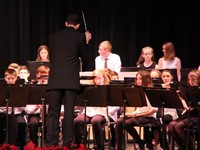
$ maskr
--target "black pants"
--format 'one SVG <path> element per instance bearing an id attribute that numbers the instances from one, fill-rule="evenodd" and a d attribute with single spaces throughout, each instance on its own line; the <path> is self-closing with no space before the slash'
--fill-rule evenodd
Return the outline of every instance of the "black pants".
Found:
<path id="1" fill-rule="evenodd" d="M 38 144 L 38 130 L 39 124 L 40 114 L 30 114 L 29 117 L 29 126 L 28 124 L 29 130 L 29 137 L 32 142 L 37 146 Z"/>
<path id="2" fill-rule="evenodd" d="M 74 102 L 76 98 L 77 91 L 75 90 L 59 89 L 61 90 L 51 90 L 49 94 L 49 105 L 47 117 L 47 129 L 45 145 L 48 146 L 54 145 L 58 145 L 59 139 L 59 125 L 60 111 L 62 102 L 63 100 L 64 108 L 64 114 L 63 125 L 64 125 L 62 130 L 63 140 L 63 145 L 65 146 L 72 142 L 73 142 L 74 126 Z"/>
<path id="3" fill-rule="evenodd" d="M 26 129 L 27 125 L 26 127 L 26 122 L 24 118 L 23 114 L 18 114 L 16 115 L 15 116 L 16 120 L 17 120 L 18 125 L 18 129 L 17 142 L 17 146 L 21 149 L 19 150 L 23 150 L 24 145 L 25 147 L 26 141 Z"/>
<path id="4" fill-rule="evenodd" d="M 9 144 L 17 145 L 16 144 L 18 132 L 18 125 L 16 117 L 15 118 L 14 114 L 9 114 L 8 117 L 8 126 L 7 131 L 8 137 L 8 141 L 6 141 L 6 127 L 7 117 L 6 113 L 0 113 L 0 144 L 2 144 L 6 142 Z"/>
<path id="5" fill-rule="evenodd" d="M 104 116 L 100 115 L 96 115 L 92 117 L 90 117 L 86 116 L 86 122 L 87 124 L 90 123 L 92 124 L 92 127 L 95 140 L 95 145 L 99 148 L 103 147 L 104 143 L 104 140 L 102 130 L 102 124 L 105 124 L 106 120 Z M 74 121 L 75 129 L 75 142 L 76 144 L 80 144 L 82 139 L 82 137 L 81 139 L 84 129 L 84 114 L 80 114 L 82 115 L 78 115 L 75 119 Z"/>

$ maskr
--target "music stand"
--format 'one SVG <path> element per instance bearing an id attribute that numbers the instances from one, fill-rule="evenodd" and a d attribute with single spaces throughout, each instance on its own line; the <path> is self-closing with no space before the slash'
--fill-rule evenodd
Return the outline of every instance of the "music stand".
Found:
<path id="1" fill-rule="evenodd" d="M 125 120 L 126 106 L 130 106 L 139 107 L 146 106 L 146 100 L 144 94 L 143 88 L 138 86 L 134 87 L 133 87 L 130 85 L 108 85 L 108 106 L 123 106 L 124 111 L 123 114 L 124 118 L 123 123 L 125 126 Z M 123 143 L 124 149 L 126 149 L 125 134 L 125 130 L 123 130 Z"/>
<path id="2" fill-rule="evenodd" d="M 8 107 L 19 107 L 26 106 L 28 100 L 28 96 L 30 91 L 30 86 L 28 85 L 15 85 L 17 84 L 9 85 L 8 84 L 5 86 L 1 86 L 0 89 L 0 106 L 6 106 L 7 113 L 6 114 L 6 143 L 8 143 Z"/>
<path id="3" fill-rule="evenodd" d="M 123 72 L 136 72 L 140 70 L 140 68 L 136 66 L 134 67 L 122 67 L 120 71 Z"/>
<path id="4" fill-rule="evenodd" d="M 164 108 L 183 108 L 183 106 L 180 99 L 179 98 L 178 93 L 177 95 L 176 90 L 160 88 L 145 88 L 145 91 L 147 96 L 149 100 L 151 105 L 154 107 L 156 107 L 161 108 L 162 112 L 161 114 L 162 122 L 162 128 L 163 132 L 165 130 L 164 125 Z M 165 142 L 164 137 L 165 137 L 163 133 L 162 135 L 162 139 L 163 147 L 164 149 Z"/>
<path id="5" fill-rule="evenodd" d="M 144 90 L 142 86 L 133 86 L 135 87 L 131 86 L 133 87 L 126 87 L 124 93 L 125 91 L 126 106 L 130 106 L 139 107 L 147 106 L 146 99 L 144 92 Z M 136 149 L 135 144 L 134 145 L 134 149 Z M 125 125 L 125 121 L 124 119 L 124 123 Z M 125 142 L 124 140 L 124 144 L 125 146 Z M 134 137 L 133 138 L 134 140 Z"/>
<path id="6" fill-rule="evenodd" d="M 77 106 L 84 106 L 84 137 L 84 144 L 86 144 L 86 134 L 87 130 L 86 115 L 86 111 L 87 107 L 107 107 L 107 89 L 106 85 L 90 85 L 86 87 L 85 87 L 84 91 L 83 89 L 84 94 L 79 94 L 76 99 L 75 104 Z"/>
<path id="7" fill-rule="evenodd" d="M 41 118 L 42 116 L 42 132 L 41 137 L 42 135 L 42 141 L 41 146 L 44 146 L 44 134 L 45 130 L 44 132 L 45 124 L 45 104 L 46 104 L 50 103 L 48 101 L 48 95 L 46 87 L 46 85 L 39 84 L 37 85 L 32 85 L 30 89 L 29 99 L 28 104 L 38 104 L 42 105 Z"/>
<path id="8" fill-rule="evenodd" d="M 139 107 L 147 106 L 146 100 L 143 87 L 139 86 L 135 86 L 133 87 L 126 87 L 125 90 L 125 94 L 126 102 L 127 100 L 126 106 L 130 106 Z"/>
<path id="9" fill-rule="evenodd" d="M 190 117 L 190 108 L 198 109 L 198 120 L 200 117 L 200 90 L 199 88 L 195 86 L 190 86 L 192 87 L 180 87 L 180 89 L 179 87 L 181 96 L 187 103 L 189 108 L 188 115 L 187 133 L 186 149 L 188 150 L 189 142 L 189 133 Z M 198 136 L 200 137 L 200 123 L 198 123 Z M 198 148 L 200 148 L 200 139 L 199 137 L 198 140 Z"/>

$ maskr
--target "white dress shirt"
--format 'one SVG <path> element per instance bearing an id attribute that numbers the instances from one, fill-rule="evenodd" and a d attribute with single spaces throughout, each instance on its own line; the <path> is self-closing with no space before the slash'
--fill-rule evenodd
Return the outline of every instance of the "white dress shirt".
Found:
<path id="1" fill-rule="evenodd" d="M 122 65 L 121 60 L 119 56 L 119 55 L 111 53 L 110 54 L 107 58 L 107 67 L 113 71 L 114 71 L 118 73 L 119 73 L 121 69 L 121 63 Z M 104 68 L 105 58 L 101 56 L 97 56 L 95 60 L 95 69 L 98 69 L 103 70 Z"/>

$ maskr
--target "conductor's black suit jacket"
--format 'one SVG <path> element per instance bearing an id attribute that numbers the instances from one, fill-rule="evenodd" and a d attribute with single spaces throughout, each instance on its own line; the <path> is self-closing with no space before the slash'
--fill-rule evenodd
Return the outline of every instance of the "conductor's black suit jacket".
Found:
<path id="1" fill-rule="evenodd" d="M 81 60 L 86 63 L 86 54 L 87 52 L 86 39 L 84 34 L 79 32 L 73 28 L 72 27 L 68 27 L 63 30 L 55 33 L 50 36 L 49 46 L 50 50 L 50 72 L 47 89 L 75 89 L 79 90 L 80 88 L 80 81 L 79 77 L 80 65 L 79 57 L 83 59 Z"/>

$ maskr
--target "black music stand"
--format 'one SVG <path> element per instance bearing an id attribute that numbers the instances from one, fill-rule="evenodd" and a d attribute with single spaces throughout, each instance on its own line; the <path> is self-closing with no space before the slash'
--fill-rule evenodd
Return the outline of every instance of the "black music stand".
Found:
<path id="1" fill-rule="evenodd" d="M 126 102 L 127 100 L 126 106 L 130 106 L 139 107 L 147 106 L 146 99 L 143 87 L 141 86 L 135 86 L 133 87 L 126 87 L 125 90 L 125 96 Z M 134 149 L 136 149 L 135 144 L 134 145 Z M 124 119 L 124 123 L 125 125 L 125 121 Z M 124 144 L 125 146 L 125 142 L 124 140 Z M 133 139 L 134 141 L 134 136 Z"/>
<path id="2" fill-rule="evenodd" d="M 133 87 L 130 85 L 108 85 L 108 98 L 107 96 L 108 102 L 108 106 L 123 106 L 124 112 L 123 111 L 123 116 L 126 116 L 125 115 L 126 111 L 125 111 L 127 106 L 138 107 L 146 106 L 146 100 L 144 95 L 144 91 L 142 87 L 136 86 L 137 87 Z M 126 149 L 125 132 L 125 130 L 123 130 L 123 143 L 124 149 Z M 124 118 L 123 123 L 125 126 L 125 117 Z"/>
<path id="3" fill-rule="evenodd" d="M 42 116 L 42 132 L 41 136 L 42 136 L 41 146 L 44 146 L 44 137 L 45 133 L 44 135 L 45 129 L 45 114 L 46 110 L 45 107 L 46 109 L 45 105 L 49 103 L 48 100 L 48 93 L 46 87 L 46 85 L 38 84 L 38 85 L 36 84 L 34 85 L 32 85 L 30 89 L 29 99 L 28 104 L 38 104 L 42 105 L 41 118 Z"/>
<path id="4" fill-rule="evenodd" d="M 164 120 L 164 108 L 183 108 L 183 106 L 180 99 L 179 98 L 178 93 L 177 95 L 176 90 L 171 89 L 157 88 L 145 88 L 145 91 L 147 96 L 149 100 L 151 105 L 154 107 L 156 107 L 161 108 L 162 128 L 163 132 L 165 130 L 163 122 Z M 165 135 L 162 134 L 162 141 L 163 147 L 164 149 L 164 145 L 165 139 L 164 140 Z"/>
<path id="5" fill-rule="evenodd" d="M 189 135 L 190 119 L 190 108 L 193 108 L 198 110 L 198 119 L 200 119 L 200 90 L 199 88 L 195 86 L 190 86 L 192 87 L 181 87 L 179 88 L 180 92 L 182 98 L 186 101 L 189 108 L 188 113 L 188 119 L 187 130 L 187 134 L 186 149 L 188 150 L 189 142 Z M 198 142 L 198 148 L 200 148 L 200 123 L 198 123 L 198 128 L 197 126 L 198 132 L 198 137 L 199 135 Z"/>
<path id="6" fill-rule="evenodd" d="M 0 106 L 6 106 L 7 110 L 6 117 L 6 143 L 8 143 L 8 107 L 19 107 L 26 106 L 27 103 L 30 90 L 30 85 L 17 85 L 15 84 L 11 85 L 7 84 L 6 86 L 1 86 L 0 89 Z"/>
<path id="7" fill-rule="evenodd" d="M 78 95 L 76 100 L 75 103 L 76 106 L 84 106 L 84 137 L 84 144 L 86 144 L 86 134 L 87 130 L 86 115 L 86 111 L 87 107 L 107 107 L 107 89 L 106 85 L 88 85 L 83 91 L 84 94 L 82 94 Z"/>

